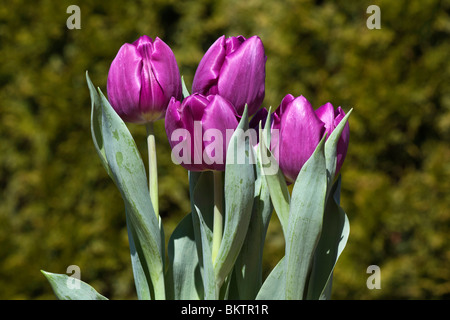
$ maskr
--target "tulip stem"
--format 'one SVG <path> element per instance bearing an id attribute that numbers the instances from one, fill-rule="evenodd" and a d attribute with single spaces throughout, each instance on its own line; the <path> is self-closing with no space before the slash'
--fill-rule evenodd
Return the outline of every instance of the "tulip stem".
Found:
<path id="1" fill-rule="evenodd" d="M 223 194 L 224 190 L 223 181 L 223 176 L 221 171 L 213 171 L 214 177 L 214 209 L 213 232 L 212 257 L 213 264 L 218 254 L 222 239 L 223 233 L 223 222 L 224 218 L 223 213 Z"/>
<path id="2" fill-rule="evenodd" d="M 157 162 L 156 151 L 154 130 L 153 126 L 153 122 L 151 122 L 146 125 L 147 133 L 148 154 L 149 168 L 149 191 L 152 205 L 157 218 L 159 218 L 159 212 L 158 191 L 158 185 L 157 166 Z"/>

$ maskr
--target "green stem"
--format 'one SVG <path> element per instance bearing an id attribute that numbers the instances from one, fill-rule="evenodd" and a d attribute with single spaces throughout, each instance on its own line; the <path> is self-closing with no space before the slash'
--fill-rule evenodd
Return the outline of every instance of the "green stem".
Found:
<path id="1" fill-rule="evenodd" d="M 158 187 L 157 164 L 155 140 L 153 125 L 153 122 L 151 122 L 146 125 L 147 133 L 148 154 L 149 166 L 149 188 L 150 196 L 153 208 L 157 218 L 159 218 L 159 212 L 158 191 Z"/>
<path id="2" fill-rule="evenodd" d="M 223 233 L 223 225 L 224 221 L 223 212 L 223 179 L 222 172 L 218 171 L 213 171 L 214 177 L 214 211 L 213 234 L 212 257 L 213 264 L 218 254 L 222 239 Z"/>

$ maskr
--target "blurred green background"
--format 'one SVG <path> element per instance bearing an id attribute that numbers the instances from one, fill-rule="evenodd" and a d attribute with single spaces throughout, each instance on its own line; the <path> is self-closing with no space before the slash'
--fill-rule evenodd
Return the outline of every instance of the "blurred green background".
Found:
<path id="1" fill-rule="evenodd" d="M 346 1 L 189 0 L 183 1 L 40 1 L 10 0 L 0 7 L 0 299 L 54 299 L 53 292 L 39 269 L 63 274 L 70 265 L 79 265 L 82 279 L 111 299 L 135 299 L 123 204 L 120 194 L 104 170 L 93 146 L 90 131 L 90 100 L 84 74 L 88 70 L 93 83 L 105 92 L 109 65 L 123 43 L 135 41 L 142 34 L 162 38 L 173 50 L 189 88 L 198 63 L 206 50 L 219 36 L 258 35 L 262 38 L 267 54 L 265 106 L 276 107 L 286 94 L 304 95 L 316 108 L 329 101 L 347 111 L 352 107 L 350 146 L 343 170 L 342 205 L 349 216 L 351 227 L 349 242 L 336 267 L 333 288 L 334 299 L 450 299 L 450 63 L 450 0 Z M 156 122 L 159 171 L 160 208 L 167 236 L 189 208 L 186 170 L 172 163 L 163 120 Z M 284 245 L 278 222 L 274 217 L 267 237 L 264 272 L 268 273 L 282 255 Z M 73 3 L 81 8 L 81 30 L 68 30 L 66 8 Z M 381 30 L 368 30 L 366 8 L 373 3 L 381 8 Z M 369 290 L 366 285 L 368 265 L 379 265 L 381 272 L 381 289 Z M 143 156 L 146 162 L 145 127 L 129 125 Z"/>

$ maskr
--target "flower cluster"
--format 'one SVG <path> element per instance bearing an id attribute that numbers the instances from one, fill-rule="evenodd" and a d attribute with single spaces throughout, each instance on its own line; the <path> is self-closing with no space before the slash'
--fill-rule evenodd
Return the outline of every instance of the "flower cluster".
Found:
<path id="1" fill-rule="evenodd" d="M 227 147 L 226 130 L 236 128 L 246 105 L 249 117 L 265 122 L 268 112 L 262 105 L 265 94 L 265 67 L 267 59 L 261 39 L 257 35 L 247 39 L 242 36 L 227 38 L 223 36 L 217 39 L 201 60 L 194 76 L 191 95 L 183 99 L 181 80 L 178 67 L 172 50 L 158 37 L 155 41 L 144 35 L 133 43 L 123 45 L 111 65 L 108 77 L 107 93 L 112 106 L 124 121 L 141 124 L 158 120 L 165 116 L 165 128 L 171 146 L 185 168 L 192 171 L 216 170 L 223 171 Z M 288 183 L 294 182 L 299 172 L 326 133 L 328 137 L 346 114 L 339 106 L 336 110 L 330 102 L 315 110 L 305 97 L 288 94 L 282 100 L 279 106 L 271 116 L 272 120 L 271 130 L 280 130 L 271 143 L 271 149 Z M 349 140 L 349 127 L 347 122 L 340 138 L 337 148 L 336 174 L 338 174 L 346 156 Z M 213 128 L 217 134 L 213 138 L 205 139 L 204 133 Z M 196 125 L 201 129 L 195 133 Z M 184 146 L 181 151 L 180 144 Z"/>
<path id="2" fill-rule="evenodd" d="M 341 168 L 347 152 L 349 138 L 348 113 L 327 103 L 315 110 L 304 96 L 286 95 L 274 113 L 262 107 L 265 93 L 265 66 L 267 58 L 260 37 L 220 37 L 209 49 L 199 63 L 190 93 L 182 81 L 173 51 L 160 39 L 143 36 L 134 42 L 122 46 L 110 67 L 107 84 L 108 100 L 100 89 L 96 90 L 86 73 L 91 99 L 91 129 L 94 145 L 104 167 L 120 191 L 124 203 L 133 272 L 138 299 L 174 299 L 181 300 L 204 299 L 326 299 L 330 297 L 333 269 L 349 237 L 349 221 L 340 203 Z M 156 140 L 152 123 L 163 118 L 172 153 L 172 160 L 188 170 L 191 209 L 176 226 L 165 249 L 165 234 L 159 208 Z M 285 241 L 284 256 L 263 281 L 262 272 L 264 242 L 273 211 L 277 214 Z M 43 272 L 60 299 L 107 299 L 82 281 L 78 290 L 72 290 L 66 275 Z M 148 175 L 138 148 L 124 121 L 146 125 L 148 150 Z"/>

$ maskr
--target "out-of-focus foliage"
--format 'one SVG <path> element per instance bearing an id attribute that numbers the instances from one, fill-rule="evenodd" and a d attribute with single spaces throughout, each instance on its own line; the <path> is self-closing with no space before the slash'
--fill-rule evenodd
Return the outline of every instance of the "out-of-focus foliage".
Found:
<path id="1" fill-rule="evenodd" d="M 333 297 L 337 299 L 448 299 L 450 295 L 450 87 L 449 41 L 450 25 L 450 4 L 449 0 L 411 1 L 310 1 L 231 0 L 104 2 L 43 0 L 38 2 L 15 0 L 0 5 L 0 238 L 0 299 L 54 299 L 51 289 L 39 269 L 65 274 L 68 265 L 79 265 L 82 279 L 111 299 L 135 299 L 123 204 L 120 195 L 98 160 L 90 135 L 90 100 L 84 74 L 87 69 L 93 82 L 105 92 L 109 65 L 122 44 L 133 41 L 143 34 L 162 38 L 173 50 L 189 88 L 197 65 L 206 49 L 221 35 L 260 35 L 268 56 L 265 106 L 276 107 L 286 94 L 305 95 L 316 108 L 329 101 L 347 111 L 352 108 L 350 145 L 343 172 L 341 205 L 347 210 L 351 225 L 350 239 L 335 270 Z M 190 208 L 186 170 L 172 163 L 163 121 L 156 123 L 159 172 L 160 208 L 167 236 Z M 278 262 L 284 245 L 278 222 L 275 217 L 269 229 L 265 254 L 265 275 Z M 67 6 L 77 4 L 81 10 L 81 30 L 70 30 L 66 28 Z M 381 8 L 381 30 L 368 30 L 366 8 L 373 3 Z M 379 265 L 381 272 L 381 289 L 369 290 L 366 285 L 368 265 Z M 130 125 L 131 130 L 146 162 L 145 127 Z"/>

